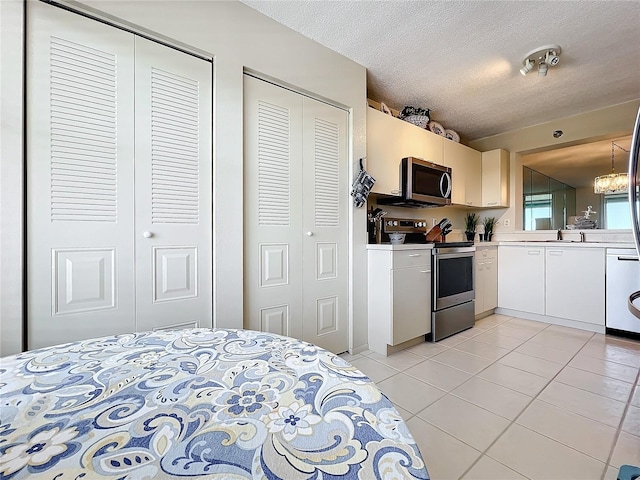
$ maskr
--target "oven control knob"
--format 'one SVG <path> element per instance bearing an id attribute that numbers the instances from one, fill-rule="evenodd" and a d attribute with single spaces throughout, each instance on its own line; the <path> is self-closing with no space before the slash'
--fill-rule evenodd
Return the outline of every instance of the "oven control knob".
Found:
<path id="1" fill-rule="evenodd" d="M 389 220 L 388 222 L 387 220 L 387 225 L 390 226 L 392 226 L 393 225 L 393 221 Z"/>
<path id="2" fill-rule="evenodd" d="M 398 226 L 398 222 L 397 221 L 393 221 L 393 226 Z"/>

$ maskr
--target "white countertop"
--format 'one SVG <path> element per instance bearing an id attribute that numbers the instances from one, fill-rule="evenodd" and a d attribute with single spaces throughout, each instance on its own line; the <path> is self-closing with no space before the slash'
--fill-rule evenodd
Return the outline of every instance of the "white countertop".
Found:
<path id="1" fill-rule="evenodd" d="M 551 241 L 500 241 L 498 242 L 485 242 L 488 243 L 494 243 L 501 246 L 506 246 L 510 245 L 515 246 L 538 247 L 565 248 L 635 248 L 634 243 L 608 242 L 583 242 Z"/>
<path id="2" fill-rule="evenodd" d="M 433 249 L 433 244 L 400 244 L 394 245 L 387 243 L 381 244 L 367 244 L 367 250 L 387 250 L 391 251 L 402 250 L 429 250 Z"/>

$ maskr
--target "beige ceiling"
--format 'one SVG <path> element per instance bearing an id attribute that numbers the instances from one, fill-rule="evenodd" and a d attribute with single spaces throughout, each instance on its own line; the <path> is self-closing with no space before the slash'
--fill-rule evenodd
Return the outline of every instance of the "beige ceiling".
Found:
<path id="1" fill-rule="evenodd" d="M 407 1 L 290 1 L 242 0 L 245 4 L 366 67 L 369 97 L 398 109 L 410 105 L 432 108 L 433 119 L 459 132 L 464 142 L 640 98 L 640 1 L 488 1 L 455 0 Z M 562 47 L 561 64 L 549 69 L 548 77 L 538 77 L 535 71 L 524 77 L 519 72 L 522 56 L 539 46 L 556 43 Z"/>
<path id="2" fill-rule="evenodd" d="M 576 188 L 587 187 L 593 187 L 594 177 L 611 173 L 611 153 L 612 141 L 621 148 L 614 147 L 614 168 L 617 173 L 626 172 L 629 158 L 629 154 L 623 150 L 630 151 L 631 136 L 617 138 L 557 149 L 549 151 L 525 155 L 522 158 L 523 164 L 535 170 Z"/>

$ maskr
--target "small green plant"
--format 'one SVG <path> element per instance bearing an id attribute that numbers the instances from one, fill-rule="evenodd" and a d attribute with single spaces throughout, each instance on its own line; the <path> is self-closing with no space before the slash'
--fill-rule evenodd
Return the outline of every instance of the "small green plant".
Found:
<path id="1" fill-rule="evenodd" d="M 492 234 L 496 223 L 496 218 L 494 217 L 485 217 L 483 220 L 485 235 L 488 234 Z"/>
<path id="2" fill-rule="evenodd" d="M 470 212 L 465 214 L 465 232 L 469 232 L 470 233 L 475 232 L 479 219 L 479 217 L 476 213 L 472 213 Z"/>

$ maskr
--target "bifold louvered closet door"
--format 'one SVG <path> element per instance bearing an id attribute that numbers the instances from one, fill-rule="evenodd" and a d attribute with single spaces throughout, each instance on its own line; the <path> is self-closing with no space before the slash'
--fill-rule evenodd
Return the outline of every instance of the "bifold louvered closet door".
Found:
<path id="1" fill-rule="evenodd" d="M 337 353 L 346 351 L 348 347 L 348 182 L 347 178 L 348 112 L 245 74 L 244 95 L 245 142 L 245 263 L 245 327 L 253 329 L 286 335 L 305 340 Z"/>
<path id="2" fill-rule="evenodd" d="M 28 347 L 33 348 L 97 336 L 182 325 L 211 326 L 211 64 L 105 24 L 40 2 L 28 2 L 27 65 L 27 203 Z"/>

